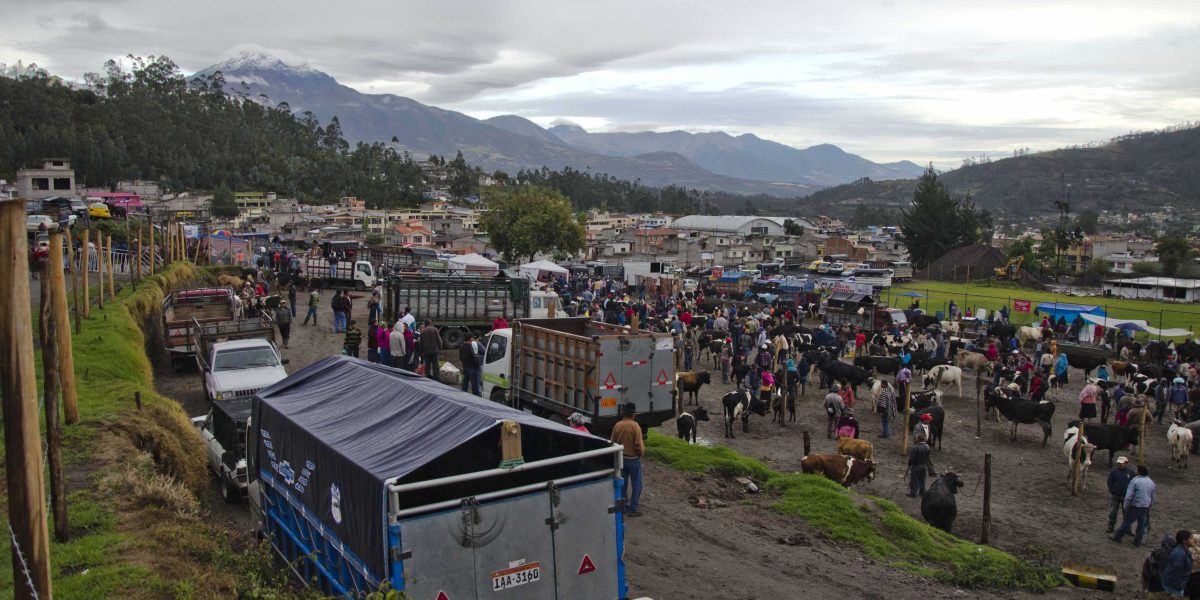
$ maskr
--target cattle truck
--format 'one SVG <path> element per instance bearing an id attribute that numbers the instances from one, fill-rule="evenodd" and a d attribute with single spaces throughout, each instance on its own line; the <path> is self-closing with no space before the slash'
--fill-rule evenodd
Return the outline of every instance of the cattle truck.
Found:
<path id="1" fill-rule="evenodd" d="M 444 347 L 452 349 L 459 347 L 465 340 L 468 333 L 484 333 L 490 330 L 494 321 L 501 316 L 507 321 L 531 317 L 552 318 L 556 316 L 559 299 L 554 293 L 530 289 L 529 281 L 523 278 L 465 276 L 412 276 L 390 277 L 386 283 L 384 312 L 393 320 L 401 317 L 406 307 L 419 322 L 429 318 L 439 329 Z"/>
<path id="2" fill-rule="evenodd" d="M 607 437 L 621 416 L 621 408 L 627 401 L 637 405 L 637 420 L 645 431 L 675 417 L 674 343 L 671 334 L 638 331 L 581 318 L 519 319 L 509 328 L 493 331 L 486 340 L 483 372 L 483 397 L 560 422 L 572 413 L 582 413 L 594 434 Z"/>
<path id="3" fill-rule="evenodd" d="M 184 364 L 192 362 L 196 351 L 194 328 L 194 323 L 206 324 L 211 323 L 235 322 L 237 318 L 236 310 L 237 301 L 232 288 L 202 288 L 183 290 L 168 293 L 164 298 L 162 306 L 162 321 L 164 344 L 172 366 L 176 371 Z"/>
<path id="4" fill-rule="evenodd" d="M 377 282 L 376 271 L 370 261 L 348 258 L 327 258 L 320 256 L 306 256 L 301 259 L 300 276 L 308 280 L 310 284 L 319 287 L 353 288 L 357 290 L 364 290 L 374 288 Z"/>
<path id="5" fill-rule="evenodd" d="M 301 582 L 328 596 L 360 599 L 380 590 L 394 590 L 411 599 L 610 600 L 627 597 L 623 556 L 622 447 L 595 436 L 455 390 L 418 375 L 338 355 L 321 360 L 255 395 L 248 430 L 251 511 L 268 543 Z"/>

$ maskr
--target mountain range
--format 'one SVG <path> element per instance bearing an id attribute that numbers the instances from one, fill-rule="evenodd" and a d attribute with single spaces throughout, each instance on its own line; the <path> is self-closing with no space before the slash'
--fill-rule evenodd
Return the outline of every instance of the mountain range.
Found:
<path id="1" fill-rule="evenodd" d="M 198 72 L 197 77 L 221 72 L 228 91 L 272 103 L 286 102 L 295 113 L 311 112 L 324 124 L 336 116 L 347 141 L 393 143 L 415 155 L 453 155 L 460 150 L 468 161 L 489 171 L 498 169 L 513 174 L 522 169 L 550 168 L 556 170 L 566 167 L 602 173 L 656 187 L 675 185 L 698 189 L 788 197 L 803 196 L 813 191 L 863 178 L 891 179 L 918 176 L 922 168 L 910 162 L 878 164 L 826 143 L 801 150 L 749 134 L 671 132 L 590 133 L 577 126 L 561 125 L 546 129 L 525 118 L 509 114 L 482 120 L 391 94 L 365 94 L 337 82 L 332 76 L 305 65 L 290 64 L 262 50 L 242 53 Z"/>
<path id="2" fill-rule="evenodd" d="M 1167 206 L 1194 207 L 1200 205 L 1200 125 L 1121 136 L 1103 144 L 1054 150 L 965 166 L 939 175 L 951 194 L 970 197 L 978 207 L 1009 216 L 1045 215 L 1054 210 L 1053 200 L 1067 200 L 1073 210 L 1104 209 L 1122 212 L 1152 210 Z M 901 208 L 912 200 L 916 180 L 862 180 L 821 190 L 806 199 L 815 206 L 852 206 L 857 204 Z"/>

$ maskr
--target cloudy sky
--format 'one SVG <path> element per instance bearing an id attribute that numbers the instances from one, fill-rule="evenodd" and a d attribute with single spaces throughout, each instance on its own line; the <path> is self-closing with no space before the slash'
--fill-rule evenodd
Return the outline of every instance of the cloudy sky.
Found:
<path id="1" fill-rule="evenodd" d="M 106 60 L 128 54 L 171 56 L 187 73 L 212 65 L 232 49 L 249 43 L 276 50 L 288 60 L 305 62 L 364 92 L 399 94 L 480 117 L 513 112 L 542 124 L 568 119 L 596 131 L 672 130 L 748 132 L 799 147 L 829 142 L 877 161 L 907 159 L 953 168 L 965 156 L 1007 156 L 1016 148 L 1048 149 L 1200 119 L 1200 1 L 1024 1 L 739 2 L 639 0 L 574 1 L 436 0 L 317 1 L 5 0 L 6 32 L 0 39 L 0 62 L 31 61 L 69 79 L 99 69 Z"/>

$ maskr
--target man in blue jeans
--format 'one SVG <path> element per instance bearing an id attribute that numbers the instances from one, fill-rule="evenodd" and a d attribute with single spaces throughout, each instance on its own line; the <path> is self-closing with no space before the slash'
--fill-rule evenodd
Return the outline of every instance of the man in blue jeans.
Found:
<path id="1" fill-rule="evenodd" d="M 1125 495 L 1124 504 L 1125 512 L 1123 521 L 1121 525 L 1110 539 L 1119 543 L 1125 535 L 1130 533 L 1133 524 L 1137 522 L 1137 529 L 1134 538 L 1134 546 L 1141 546 L 1149 522 L 1149 512 L 1153 504 L 1156 488 L 1156 484 L 1148 477 L 1148 468 L 1144 465 L 1138 465 L 1137 474 L 1130 482 Z"/>
<path id="2" fill-rule="evenodd" d="M 468 334 L 466 342 L 459 347 L 459 357 L 463 368 L 462 391 L 466 392 L 470 387 L 470 392 L 477 396 L 481 396 L 481 369 L 480 352 L 474 333 Z"/>
<path id="3" fill-rule="evenodd" d="M 640 517 L 640 497 L 642 490 L 642 465 L 641 460 L 645 450 L 644 442 L 640 425 L 635 421 L 636 411 L 636 405 L 630 401 L 623 406 L 623 419 L 614 426 L 610 439 L 613 443 L 622 443 L 624 456 L 622 474 L 625 482 L 626 516 L 631 517 Z"/>

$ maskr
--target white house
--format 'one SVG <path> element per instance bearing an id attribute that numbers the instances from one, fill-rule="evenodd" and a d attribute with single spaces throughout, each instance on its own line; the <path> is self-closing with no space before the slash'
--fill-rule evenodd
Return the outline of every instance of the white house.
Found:
<path id="1" fill-rule="evenodd" d="M 1127 298 L 1164 300 L 1184 302 L 1193 302 L 1200 301 L 1200 279 L 1187 279 L 1163 277 L 1142 277 L 1136 278 L 1113 279 L 1105 281 L 1103 288 L 1105 295 Z"/>

